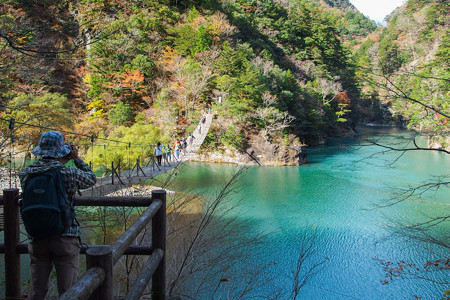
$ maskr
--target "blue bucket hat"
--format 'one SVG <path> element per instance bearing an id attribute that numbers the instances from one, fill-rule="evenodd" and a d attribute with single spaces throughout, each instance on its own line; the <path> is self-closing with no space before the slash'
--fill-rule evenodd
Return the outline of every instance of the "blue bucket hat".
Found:
<path id="1" fill-rule="evenodd" d="M 68 147 L 68 145 L 64 143 L 64 138 L 62 134 L 58 132 L 52 131 L 47 131 L 41 135 L 38 146 L 34 149 L 32 151 L 33 154 L 40 157 L 50 157 L 55 158 L 64 157 L 72 151 Z"/>

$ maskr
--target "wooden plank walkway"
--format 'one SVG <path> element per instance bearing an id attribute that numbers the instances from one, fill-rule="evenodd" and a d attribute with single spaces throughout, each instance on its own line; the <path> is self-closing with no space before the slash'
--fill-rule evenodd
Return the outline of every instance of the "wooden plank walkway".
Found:
<path id="1" fill-rule="evenodd" d="M 172 151 L 172 160 L 169 162 L 163 160 L 162 166 L 158 166 L 155 162 L 138 170 L 131 170 L 120 173 L 120 180 L 115 176 L 113 185 L 111 176 L 97 179 L 97 183 L 94 187 L 81 191 L 84 196 L 103 196 L 127 187 L 129 187 L 140 182 L 166 172 L 177 167 L 181 164 L 191 159 L 201 146 L 209 130 L 212 121 L 213 115 L 210 113 L 205 116 L 206 120 L 204 124 L 200 122 L 195 130 L 192 134 L 194 138 L 192 143 L 188 145 L 185 151 L 180 151 L 180 155 L 179 159 L 175 159 L 175 150 Z"/>

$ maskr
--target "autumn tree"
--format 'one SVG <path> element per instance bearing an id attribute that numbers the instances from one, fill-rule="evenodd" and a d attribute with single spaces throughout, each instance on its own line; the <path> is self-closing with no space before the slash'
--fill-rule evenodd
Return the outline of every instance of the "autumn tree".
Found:
<path id="1" fill-rule="evenodd" d="M 295 118 L 287 112 L 283 112 L 274 107 L 277 102 L 277 96 L 272 95 L 268 92 L 264 92 L 262 96 L 262 101 L 263 103 L 261 107 L 258 107 L 252 115 L 257 121 L 261 123 L 261 126 L 264 132 L 264 135 L 267 141 L 271 140 L 275 133 L 281 132 L 291 124 Z"/>

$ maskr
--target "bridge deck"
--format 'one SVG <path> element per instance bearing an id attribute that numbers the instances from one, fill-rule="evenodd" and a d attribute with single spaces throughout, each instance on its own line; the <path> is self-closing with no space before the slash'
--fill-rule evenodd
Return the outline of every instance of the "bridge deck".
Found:
<path id="1" fill-rule="evenodd" d="M 82 191 L 83 196 L 103 196 L 127 187 L 129 187 L 140 182 L 166 172 L 177 167 L 181 164 L 191 159 L 201 146 L 209 130 L 212 120 L 212 113 L 205 115 L 206 119 L 204 125 L 200 122 L 192 135 L 194 136 L 193 142 L 187 146 L 186 150 L 180 150 L 180 157 L 176 160 L 174 151 L 172 151 L 172 160 L 168 162 L 163 159 L 162 166 L 158 166 L 156 163 L 143 167 L 139 170 L 131 170 L 120 173 L 120 182 L 118 178 L 114 177 L 114 183 L 113 185 L 111 176 L 100 178 L 97 179 L 97 183 L 94 187 Z"/>

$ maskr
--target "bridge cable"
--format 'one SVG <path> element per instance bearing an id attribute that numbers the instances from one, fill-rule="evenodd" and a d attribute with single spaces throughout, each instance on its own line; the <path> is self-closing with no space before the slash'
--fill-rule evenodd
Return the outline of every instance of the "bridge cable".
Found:
<path id="1" fill-rule="evenodd" d="M 13 121 L 16 123 L 14 124 L 19 124 L 37 128 L 49 130 L 56 131 L 63 133 L 77 136 L 81 136 L 89 138 L 92 138 L 93 135 L 83 134 L 69 131 L 65 130 L 56 129 L 49 127 L 40 125 L 36 125 L 17 121 Z M 130 144 L 130 142 L 126 142 L 122 141 L 99 137 L 94 137 L 98 140 L 110 141 L 111 142 L 126 144 Z M 15 118 L 8 119 L 10 120 L 0 117 L 0 120 L 8 122 Z M 135 145 L 150 146 L 154 146 L 151 144 L 138 144 L 132 143 Z"/>
<path id="2" fill-rule="evenodd" d="M 5 121 L 10 123 L 11 137 L 11 149 L 10 154 L 11 158 L 10 165 L 10 185 L 12 185 L 12 167 L 13 162 L 15 170 L 15 161 L 12 160 L 12 155 L 15 151 L 14 142 L 18 137 L 14 135 L 14 124 L 18 124 L 26 126 L 48 130 L 58 131 L 62 133 L 81 137 L 90 138 L 90 143 L 85 144 L 88 148 L 91 147 L 92 155 L 91 169 L 93 166 L 95 141 L 96 140 L 101 140 L 109 142 L 123 144 L 127 144 L 126 149 L 128 152 L 128 168 L 130 168 L 131 150 L 132 142 L 127 142 L 100 137 L 97 137 L 93 134 L 90 135 L 73 132 L 65 130 L 55 129 L 51 127 L 31 124 L 25 122 L 21 122 L 17 121 L 13 118 L 7 119 L 0 117 L 0 121 Z M 104 149 L 104 157 L 103 159 L 106 165 L 105 170 L 109 169 L 107 165 L 106 147 L 106 143 L 103 145 Z M 143 144 L 133 143 L 133 145 L 140 146 L 143 148 L 149 147 L 151 148 L 155 145 L 149 144 Z M 30 138 L 25 136 L 26 137 L 20 137 L 18 138 L 30 141 L 34 141 L 34 138 Z M 155 165 L 155 160 L 154 156 L 150 153 L 150 163 L 152 160 Z M 25 167 L 28 152 L 24 156 L 24 165 Z M 118 145 L 110 145 L 109 143 L 108 147 L 121 147 Z M 121 182 L 124 186 L 126 185 Z"/>
<path id="3" fill-rule="evenodd" d="M 95 136 L 93 135 L 91 135 L 91 159 L 90 164 L 91 170 L 93 170 L 94 158 L 94 144 Z"/>

